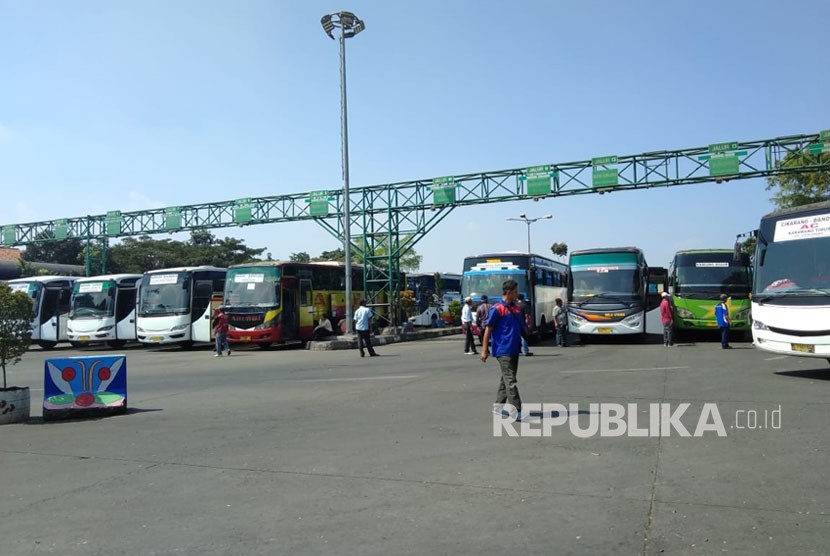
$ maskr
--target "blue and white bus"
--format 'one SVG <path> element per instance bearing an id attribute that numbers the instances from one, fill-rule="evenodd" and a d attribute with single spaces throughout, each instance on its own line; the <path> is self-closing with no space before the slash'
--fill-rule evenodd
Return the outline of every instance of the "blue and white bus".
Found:
<path id="1" fill-rule="evenodd" d="M 568 315 L 570 332 L 582 335 L 609 335 L 614 334 L 643 335 L 646 331 L 646 313 L 658 307 L 661 295 L 666 286 L 666 270 L 661 267 L 649 269 L 642 251 L 635 247 L 593 249 L 576 251 L 570 254 L 570 275 Z"/>
<path id="2" fill-rule="evenodd" d="M 554 331 L 553 313 L 556 298 L 560 298 L 567 304 L 567 287 L 568 267 L 563 263 L 537 255 L 506 252 L 467 257 L 464 259 L 461 289 L 462 298 L 471 297 L 476 307 L 485 294 L 492 303 L 502 299 L 501 285 L 506 280 L 511 279 L 517 281 L 519 294 L 523 294 L 529 307 L 529 313 L 533 318 L 529 333 L 539 338 Z"/>

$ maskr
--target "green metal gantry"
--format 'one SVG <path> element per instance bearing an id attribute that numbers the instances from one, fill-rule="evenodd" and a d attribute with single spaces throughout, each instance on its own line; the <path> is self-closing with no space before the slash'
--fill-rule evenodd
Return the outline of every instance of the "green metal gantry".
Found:
<path id="1" fill-rule="evenodd" d="M 830 170 L 830 130 L 817 133 L 743 142 L 732 141 L 695 148 L 649 152 L 635 155 L 608 155 L 575 162 L 542 164 L 535 166 L 352 188 L 350 192 L 350 229 L 355 251 L 364 254 L 365 283 L 379 293 L 369 302 L 376 307 L 387 306 L 394 324 L 397 317 L 400 255 L 412 248 L 456 207 L 480 204 L 652 188 Z M 344 227 L 342 212 L 343 191 L 338 188 L 303 193 L 240 199 L 130 212 L 112 211 L 105 214 L 2 226 L 0 245 L 11 246 L 73 238 L 104 240 L 112 238 L 294 221 L 313 220 L 342 242 Z"/>

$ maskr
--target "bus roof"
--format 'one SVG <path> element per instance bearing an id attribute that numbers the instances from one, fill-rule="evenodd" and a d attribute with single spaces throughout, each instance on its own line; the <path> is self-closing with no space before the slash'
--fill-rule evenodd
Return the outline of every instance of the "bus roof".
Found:
<path id="1" fill-rule="evenodd" d="M 6 283 L 12 284 L 17 283 L 29 283 L 31 282 L 48 283 L 59 281 L 76 281 L 79 277 L 67 276 L 33 276 L 29 277 L 21 278 L 10 280 Z"/>
<path id="2" fill-rule="evenodd" d="M 797 213 L 807 212 L 826 209 L 830 211 L 830 201 L 818 202 L 775 211 L 763 216 L 762 219 L 772 218 Z"/>
<path id="3" fill-rule="evenodd" d="M 111 274 L 79 278 L 75 281 L 81 283 L 102 281 L 111 280 L 117 283 L 127 280 L 139 280 L 144 275 L 138 274 L 128 274 L 124 273 L 122 274 Z"/>
<path id="4" fill-rule="evenodd" d="M 621 252 L 642 253 L 641 249 L 636 247 L 632 247 L 627 247 L 599 248 L 571 251 L 570 255 L 592 254 Z"/>
<path id="5" fill-rule="evenodd" d="M 225 271 L 228 269 L 212 266 L 205 265 L 201 266 L 197 266 L 175 267 L 171 268 L 159 269 L 151 270 L 144 273 L 146 274 L 166 273 L 173 272 L 187 272 L 199 270 L 214 271 Z"/>
<path id="6" fill-rule="evenodd" d="M 705 254 L 712 253 L 733 253 L 735 249 L 723 248 L 712 248 L 710 249 L 694 249 L 680 250 L 675 253 L 675 256 L 680 255 Z"/>

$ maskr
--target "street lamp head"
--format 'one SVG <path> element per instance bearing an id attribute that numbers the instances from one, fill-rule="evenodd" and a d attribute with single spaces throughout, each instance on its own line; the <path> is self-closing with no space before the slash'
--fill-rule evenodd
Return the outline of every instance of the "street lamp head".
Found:
<path id="1" fill-rule="evenodd" d="M 365 29 L 365 25 L 364 21 L 358 18 L 352 12 L 340 12 L 324 15 L 321 19 L 321 24 L 324 30 L 329 37 L 334 40 L 333 31 L 336 27 L 340 27 L 343 38 L 349 38 L 353 37 L 361 32 Z"/>
<path id="2" fill-rule="evenodd" d="M 521 218 L 526 218 L 526 214 L 524 213 L 522 213 L 518 216 Z"/>
<path id="3" fill-rule="evenodd" d="M 552 217 L 552 215 L 551 214 L 547 214 L 542 217 L 545 219 L 551 219 Z"/>

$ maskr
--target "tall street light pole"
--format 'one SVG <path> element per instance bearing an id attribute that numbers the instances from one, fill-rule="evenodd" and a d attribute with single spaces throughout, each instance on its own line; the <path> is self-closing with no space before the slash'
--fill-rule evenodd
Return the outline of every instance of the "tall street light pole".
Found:
<path id="1" fill-rule="evenodd" d="M 333 32 L 335 28 L 340 28 L 340 74 L 341 96 L 341 129 L 343 188 L 343 217 L 345 265 L 346 315 L 346 333 L 353 334 L 351 251 L 349 177 L 348 134 L 347 117 L 346 74 L 345 39 L 353 37 L 365 29 L 365 23 L 350 12 L 344 11 L 325 15 L 321 19 L 321 25 L 328 36 L 334 41 Z"/>
<path id="2" fill-rule="evenodd" d="M 543 216 L 534 218 L 529 218 L 523 213 L 519 215 L 519 218 L 507 218 L 506 221 L 518 221 L 523 222 L 527 224 L 527 250 L 528 254 L 531 254 L 531 241 L 530 228 L 531 224 L 540 220 L 553 218 L 551 214 L 547 214 Z"/>

